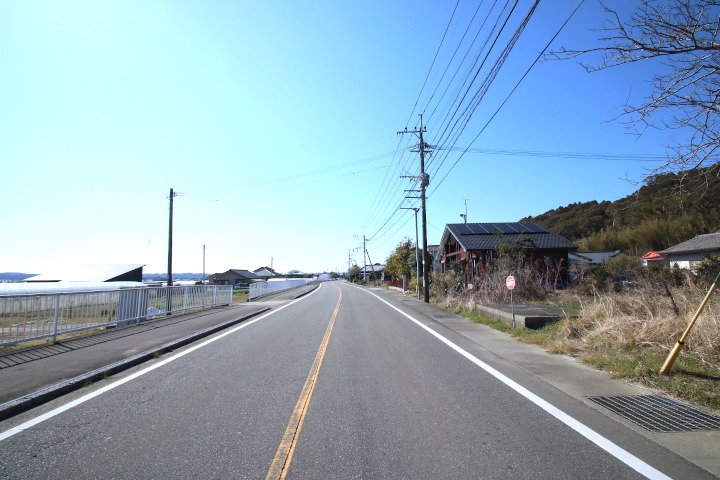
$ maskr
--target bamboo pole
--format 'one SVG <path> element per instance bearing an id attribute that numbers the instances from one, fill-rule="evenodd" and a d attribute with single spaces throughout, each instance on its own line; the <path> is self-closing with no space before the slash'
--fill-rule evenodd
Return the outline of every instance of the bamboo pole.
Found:
<path id="1" fill-rule="evenodd" d="M 659 373 L 665 374 L 669 371 L 680 352 L 689 333 L 700 314 L 709 300 L 717 285 L 718 279 L 720 276 L 720 272 L 719 272 L 694 316 L 682 335 L 670 353 L 662 367 Z"/>

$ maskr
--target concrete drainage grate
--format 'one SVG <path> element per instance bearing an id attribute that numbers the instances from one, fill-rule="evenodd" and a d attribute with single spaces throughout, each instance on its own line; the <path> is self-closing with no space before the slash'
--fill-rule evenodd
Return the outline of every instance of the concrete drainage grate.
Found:
<path id="1" fill-rule="evenodd" d="M 639 396 L 603 396 L 587 397 L 592 401 L 608 409 L 626 419 L 650 431 L 659 432 L 687 432 L 701 430 L 715 430 L 720 429 L 720 418 L 703 412 L 697 409 L 676 401 L 656 395 L 641 395 Z"/>
<path id="2" fill-rule="evenodd" d="M 445 315 L 439 314 L 441 315 L 433 315 L 432 314 L 433 318 L 442 319 L 459 318 L 463 318 L 461 316 L 455 315 Z"/>

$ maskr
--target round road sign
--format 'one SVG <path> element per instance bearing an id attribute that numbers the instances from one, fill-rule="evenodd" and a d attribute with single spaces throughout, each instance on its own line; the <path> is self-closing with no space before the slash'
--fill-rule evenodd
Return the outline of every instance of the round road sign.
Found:
<path id="1" fill-rule="evenodd" d="M 516 282 L 514 277 L 512 276 L 508 276 L 506 280 L 506 284 L 507 288 L 511 290 L 515 288 Z"/>

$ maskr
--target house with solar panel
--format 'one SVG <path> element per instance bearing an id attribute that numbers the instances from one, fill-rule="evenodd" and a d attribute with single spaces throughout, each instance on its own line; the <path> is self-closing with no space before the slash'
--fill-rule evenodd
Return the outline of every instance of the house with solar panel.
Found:
<path id="1" fill-rule="evenodd" d="M 500 257 L 501 246 L 519 246 L 525 250 L 527 260 L 543 275 L 548 268 L 557 268 L 562 283 L 568 283 L 568 253 L 579 248 L 568 240 L 532 222 L 514 223 L 476 223 L 446 224 L 440 245 L 441 262 L 441 271 L 444 273 L 453 269 L 465 274 L 466 285 L 470 285 L 480 278 L 489 262 Z"/>

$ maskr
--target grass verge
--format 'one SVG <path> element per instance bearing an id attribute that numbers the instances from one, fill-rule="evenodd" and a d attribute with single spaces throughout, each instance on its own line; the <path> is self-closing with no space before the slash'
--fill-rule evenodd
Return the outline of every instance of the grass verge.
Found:
<path id="1" fill-rule="evenodd" d="M 247 302 L 249 298 L 249 290 L 247 289 L 234 289 L 233 292 L 232 297 L 232 301 L 234 304 Z"/>
<path id="2" fill-rule="evenodd" d="M 667 352 L 639 348 L 632 352 L 592 345 L 562 335 L 565 319 L 537 330 L 515 329 L 500 321 L 481 316 L 475 311 L 460 309 L 453 312 L 476 322 L 509 334 L 526 343 L 538 345 L 550 353 L 572 356 L 582 363 L 607 373 L 610 377 L 621 379 L 656 389 L 666 394 L 694 404 L 701 405 L 720 413 L 720 356 L 702 356 L 686 351 L 681 352 L 668 375 L 658 373 L 667 356 Z"/>

